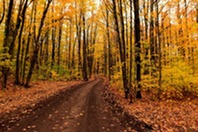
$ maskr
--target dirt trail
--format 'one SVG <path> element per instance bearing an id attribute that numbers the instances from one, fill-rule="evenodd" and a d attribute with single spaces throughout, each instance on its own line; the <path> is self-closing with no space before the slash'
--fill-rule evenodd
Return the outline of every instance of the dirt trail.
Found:
<path id="1" fill-rule="evenodd" d="M 15 132 L 27 131 L 36 132 L 49 132 L 53 131 L 62 132 L 106 132 L 104 131 L 119 132 L 124 131 L 126 128 L 122 124 L 119 119 L 119 114 L 112 113 L 106 102 L 102 99 L 101 95 L 103 87 L 103 78 L 97 78 L 94 80 L 86 83 L 72 88 L 68 91 L 55 98 L 54 100 L 45 104 L 41 108 L 25 118 L 12 125 L 9 130 Z M 4 129 L 0 131 L 8 131 Z"/>

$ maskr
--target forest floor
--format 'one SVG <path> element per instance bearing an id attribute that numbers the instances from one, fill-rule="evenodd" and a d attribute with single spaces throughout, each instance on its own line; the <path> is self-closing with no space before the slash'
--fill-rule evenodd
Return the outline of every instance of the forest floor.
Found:
<path id="1" fill-rule="evenodd" d="M 65 83 L 63 82 L 38 82 L 34 84 L 30 89 L 19 89 L 12 92 L 8 91 L 1 93 L 0 100 L 1 109 L 0 110 L 0 131 L 11 131 L 16 132 L 27 131 L 31 131 L 48 132 L 55 131 L 78 132 L 76 131 L 85 132 L 109 132 L 145 131 L 149 131 L 150 129 L 146 127 L 145 123 L 134 119 L 125 114 L 119 109 L 112 107 L 104 100 L 103 96 L 104 88 L 106 81 L 100 77 L 97 77 L 87 82 L 78 81 Z"/>
<path id="2" fill-rule="evenodd" d="M 142 97 L 144 97 L 140 100 L 136 100 L 132 103 L 124 99 L 124 93 L 118 92 L 117 91 L 119 90 L 115 90 L 115 87 L 107 87 L 105 91 L 111 96 L 111 100 L 115 100 L 115 105 L 120 106 L 124 109 L 124 111 L 128 113 L 143 122 L 144 122 L 154 130 L 151 131 L 156 131 L 156 132 L 160 131 L 165 132 L 198 132 L 198 98 L 194 97 L 190 98 L 186 97 L 182 99 L 169 99 L 159 100 L 153 99 L 153 95 L 150 92 L 146 91 L 142 91 Z"/>
<path id="3" fill-rule="evenodd" d="M 128 132 L 139 131 L 143 132 L 154 131 L 181 131 L 198 132 L 198 98 L 177 101 L 175 100 L 153 101 L 149 99 L 149 95 L 145 92 L 143 92 L 143 99 L 137 100 L 131 104 L 123 98 L 123 95 L 115 91 L 116 90 L 108 86 L 108 80 L 98 77 L 87 82 L 79 81 L 62 82 L 46 81 L 37 81 L 32 84 L 31 88 L 27 89 L 9 84 L 10 89 L 6 91 L 0 91 L 0 131 L 12 131 L 16 132 L 21 131 L 61 131 L 74 132 L 78 131 L 85 132 Z"/>

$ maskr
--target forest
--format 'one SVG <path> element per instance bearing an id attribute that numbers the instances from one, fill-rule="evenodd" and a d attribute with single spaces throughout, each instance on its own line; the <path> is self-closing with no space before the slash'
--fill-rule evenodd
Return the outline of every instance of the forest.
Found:
<path id="1" fill-rule="evenodd" d="M 0 100 L 9 94 L 10 90 L 14 92 L 17 86 L 20 89 L 33 89 L 35 83 L 41 81 L 67 82 L 83 80 L 85 82 L 92 80 L 94 76 L 99 75 L 108 80 L 108 90 L 121 100 L 120 103 L 130 109 L 134 109 L 133 105 L 140 107 L 147 105 L 144 100 L 157 101 L 173 102 L 179 106 L 180 102 L 185 102 L 183 109 L 192 104 L 193 114 L 197 115 L 194 108 L 198 108 L 198 45 L 198 0 L 0 0 L 0 40 Z M 197 125 L 198 121 L 192 116 L 192 121 L 194 126 L 187 125 L 185 131 L 198 130 Z M 164 103 L 163 109 L 168 104 Z"/>

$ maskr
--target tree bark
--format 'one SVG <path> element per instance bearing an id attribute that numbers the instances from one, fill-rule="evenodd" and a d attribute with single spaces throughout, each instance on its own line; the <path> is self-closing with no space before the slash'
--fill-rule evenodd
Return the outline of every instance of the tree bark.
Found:
<path id="1" fill-rule="evenodd" d="M 54 26 L 55 21 L 53 17 L 54 17 L 54 13 L 53 15 L 54 11 L 54 2 L 52 2 L 52 25 L 53 23 L 52 30 L 52 50 L 51 63 L 51 68 L 53 68 L 55 61 L 55 51 L 56 39 L 55 41 L 56 35 L 56 29 L 55 24 Z"/>
<path id="2" fill-rule="evenodd" d="M 162 48 L 161 43 L 161 36 L 159 22 L 159 5 L 158 0 L 156 0 L 156 9 L 157 17 L 156 21 L 157 33 L 157 37 L 158 47 L 158 51 L 159 55 L 158 60 L 159 65 L 158 68 L 159 73 L 158 78 L 158 98 L 160 98 L 162 83 L 162 56 L 161 49 L 162 51 L 161 46 Z"/>
<path id="3" fill-rule="evenodd" d="M 82 31 L 81 26 L 82 12 L 80 9 L 79 21 L 78 18 L 77 11 L 76 12 L 76 31 L 77 29 L 76 33 L 78 40 L 78 52 L 77 50 L 78 54 L 78 71 L 80 74 L 80 72 L 82 68 L 81 57 L 81 46 L 82 48 L 81 43 L 81 38 L 82 32 L 81 34 Z M 77 3 L 75 3 L 76 9 L 77 10 Z"/>
<path id="4" fill-rule="evenodd" d="M 68 49 L 68 64 L 67 65 L 69 70 L 71 70 L 71 53 L 72 39 L 72 18 L 70 18 L 69 32 L 69 36 Z"/>
<path id="5" fill-rule="evenodd" d="M 135 22 L 135 54 L 136 70 L 137 70 L 136 73 L 136 80 L 138 85 L 137 87 L 137 91 L 136 98 L 142 98 L 141 91 L 141 61 L 140 54 L 141 50 L 140 37 L 140 25 L 139 10 L 139 0 L 134 0 L 134 6 Z"/>
<path id="6" fill-rule="evenodd" d="M 149 67 L 148 63 L 149 57 L 149 47 L 147 43 L 148 43 L 148 3 L 145 2 L 149 2 L 145 0 L 143 5 L 144 15 L 144 24 L 145 36 L 145 40 L 144 40 L 146 44 L 145 47 L 145 59 L 144 57 L 146 64 L 145 62 L 144 69 L 144 73 L 145 75 L 149 74 Z"/>
<path id="7" fill-rule="evenodd" d="M 30 43 L 32 38 L 32 30 L 31 32 L 32 28 L 33 18 L 34 20 L 33 16 L 34 18 L 34 10 L 36 13 L 36 4 L 34 1 L 33 4 L 32 8 L 30 21 L 29 26 L 30 24 L 29 29 L 27 41 L 27 43 L 25 51 L 24 61 L 23 65 L 22 80 L 22 84 L 24 84 L 25 76 L 26 63 L 29 58 L 28 54 L 29 52 Z"/>
<path id="8" fill-rule="evenodd" d="M 130 65 L 129 70 L 129 87 L 132 88 L 132 71 L 133 67 L 132 69 L 133 65 L 133 24 L 132 26 L 133 22 L 133 5 L 132 0 L 130 0 L 130 61 L 129 59 L 130 62 L 129 67 Z"/>
<path id="9" fill-rule="evenodd" d="M 62 19 L 60 22 L 59 29 L 59 33 L 58 46 L 58 66 L 57 73 L 59 73 L 60 66 L 61 58 L 61 47 L 62 33 Z"/>
<path id="10" fill-rule="evenodd" d="M 3 11 L 2 15 L 0 19 L 0 24 L 3 22 L 5 14 L 5 0 L 3 0 Z"/>
<path id="11" fill-rule="evenodd" d="M 22 20 L 22 24 L 19 35 L 18 48 L 17 52 L 16 65 L 15 76 L 15 80 L 14 84 L 19 85 L 20 83 L 20 78 L 19 80 L 20 76 L 19 77 L 20 73 L 19 75 L 20 69 L 20 58 L 21 44 L 22 34 L 25 22 L 25 17 L 28 1 L 29 0 L 26 0 L 24 5 L 23 8 L 22 13 L 20 15 Z"/>
<path id="12" fill-rule="evenodd" d="M 82 67 L 83 79 L 84 81 L 88 81 L 87 70 L 87 48 L 86 35 L 86 31 L 85 27 L 86 29 L 85 25 L 86 27 L 85 20 L 85 15 L 84 13 L 82 17 L 83 27 L 83 69 Z"/>
<path id="13" fill-rule="evenodd" d="M 5 24 L 5 36 L 4 40 L 3 45 L 4 50 L 3 53 L 8 53 L 9 43 L 10 39 L 9 39 L 11 27 L 12 14 L 14 1 L 12 0 L 9 1 L 8 11 Z M 3 79 L 2 84 L 2 88 L 5 89 L 7 84 L 7 79 L 9 71 L 9 67 L 3 66 L 2 69 Z M 1 61 L 5 61 L 9 59 L 8 56 Z"/>
<path id="14" fill-rule="evenodd" d="M 111 0 L 113 1 L 113 11 L 115 22 L 115 26 L 117 34 L 117 42 L 119 47 L 120 57 L 121 62 L 122 66 L 121 65 L 122 69 L 122 78 L 125 95 L 125 98 L 128 99 L 129 90 L 128 85 L 128 81 L 126 71 L 126 58 L 124 37 L 124 29 L 123 18 L 122 14 L 123 15 L 121 10 L 123 9 L 120 9 L 121 17 L 121 23 L 119 24 L 119 21 L 117 13 L 117 2 L 115 0 Z M 120 5 L 122 5 L 122 1 L 120 0 Z M 121 26 L 121 32 L 119 26 L 121 24 L 122 28 Z"/>
<path id="15" fill-rule="evenodd" d="M 151 69 L 153 69 L 151 72 L 152 75 L 154 75 L 154 74 L 156 70 L 155 71 L 156 65 L 155 66 L 156 62 L 155 64 L 156 61 L 156 57 L 155 48 L 155 44 L 154 29 L 154 15 L 153 17 L 154 13 L 154 0 L 150 0 L 150 52 L 151 56 L 150 61 L 151 65 Z"/>

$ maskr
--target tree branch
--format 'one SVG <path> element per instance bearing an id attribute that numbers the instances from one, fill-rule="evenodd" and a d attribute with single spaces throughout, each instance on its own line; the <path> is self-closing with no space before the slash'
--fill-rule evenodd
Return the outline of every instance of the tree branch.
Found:
<path id="1" fill-rule="evenodd" d="M 5 15 L 5 0 L 3 0 L 3 12 L 2 16 L 0 20 L 0 25 L 2 23 Z"/>

